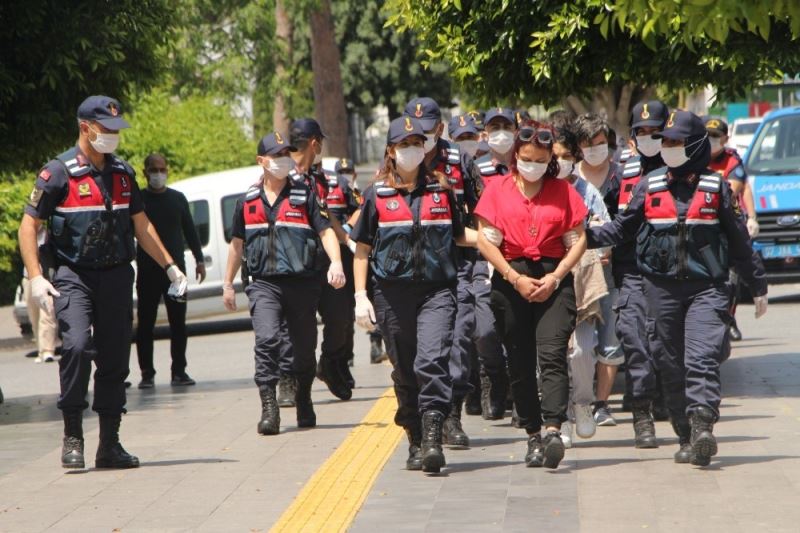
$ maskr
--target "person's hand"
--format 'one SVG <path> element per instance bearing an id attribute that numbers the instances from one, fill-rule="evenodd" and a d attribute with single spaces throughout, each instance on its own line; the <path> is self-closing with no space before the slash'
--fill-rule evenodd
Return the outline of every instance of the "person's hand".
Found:
<path id="1" fill-rule="evenodd" d="M 198 283 L 202 283 L 206 277 L 206 268 L 204 263 L 198 263 L 195 270 L 196 276 Z"/>
<path id="2" fill-rule="evenodd" d="M 603 225 L 604 223 L 600 218 L 598 215 L 593 215 L 589 221 L 589 227 L 598 227 Z"/>
<path id="3" fill-rule="evenodd" d="M 502 232 L 497 228 L 490 226 L 484 226 L 481 231 L 486 240 L 491 244 L 497 247 L 501 245 L 504 237 Z"/>
<path id="4" fill-rule="evenodd" d="M 612 253 L 612 249 L 609 248 L 606 252 L 601 255 L 600 256 L 600 262 L 602 266 L 605 266 L 609 264 L 611 259 Z"/>
<path id="5" fill-rule="evenodd" d="M 179 266 L 172 264 L 166 271 L 168 277 L 171 283 L 167 293 L 168 296 L 174 299 L 179 300 L 185 297 L 188 281 L 185 275 L 178 267 Z"/>
<path id="6" fill-rule="evenodd" d="M 355 293 L 355 313 L 356 323 L 362 328 L 370 332 L 375 330 L 376 321 L 374 309 L 370 301 L 367 296 L 366 290 L 362 290 Z"/>
<path id="7" fill-rule="evenodd" d="M 42 309 L 49 314 L 53 312 L 53 303 L 52 296 L 58 297 L 61 295 L 48 280 L 41 275 L 40 275 L 30 279 L 31 295 L 38 305 Z"/>
<path id="8" fill-rule="evenodd" d="M 528 301 L 533 302 L 544 302 L 553 294 L 559 284 L 559 280 L 552 274 L 547 274 L 538 280 L 539 284 L 536 290 L 529 296 Z"/>
<path id="9" fill-rule="evenodd" d="M 524 275 L 520 275 L 512 284 L 515 289 L 525 300 L 528 300 L 531 294 L 538 288 L 539 284 L 539 280 L 534 279 Z"/>
<path id="10" fill-rule="evenodd" d="M 335 261 L 330 264 L 327 274 L 327 279 L 329 284 L 335 289 L 339 289 L 345 285 L 346 281 L 345 275 L 343 269 L 343 265 L 341 261 Z"/>
<path id="11" fill-rule="evenodd" d="M 754 297 L 755 311 L 755 318 L 757 319 L 766 314 L 768 307 L 768 298 L 765 294 L 764 296 Z"/>
<path id="12" fill-rule="evenodd" d="M 237 309 L 234 286 L 230 283 L 223 283 L 223 303 L 225 308 L 229 311 L 236 311 Z"/>
<path id="13" fill-rule="evenodd" d="M 755 217 L 747 218 L 746 226 L 749 236 L 753 238 L 757 237 L 760 231 L 760 227 Z"/>

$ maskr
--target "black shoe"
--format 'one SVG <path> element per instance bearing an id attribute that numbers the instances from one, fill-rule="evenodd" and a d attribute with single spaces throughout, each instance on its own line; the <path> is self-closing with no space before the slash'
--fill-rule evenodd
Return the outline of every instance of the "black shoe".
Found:
<path id="1" fill-rule="evenodd" d="M 685 416 L 672 417 L 671 422 L 673 429 L 679 440 L 679 449 L 674 455 L 674 462 L 680 464 L 687 464 L 690 462 L 691 458 L 692 447 L 690 443 L 691 431 L 691 427 L 688 420 Z"/>
<path id="2" fill-rule="evenodd" d="M 345 360 L 347 359 L 338 361 L 338 367 L 342 379 L 351 390 L 355 388 L 355 380 L 350 370 L 350 362 L 353 360 Z"/>
<path id="3" fill-rule="evenodd" d="M 473 391 L 468 394 L 465 399 L 465 413 L 471 416 L 482 415 L 482 410 L 481 391 Z"/>
<path id="4" fill-rule="evenodd" d="M 171 381 L 171 386 L 192 386 L 196 384 L 195 380 L 192 379 L 189 375 L 184 372 L 184 373 L 173 375 Z"/>
<path id="5" fill-rule="evenodd" d="M 464 431 L 461 422 L 461 412 L 463 400 L 455 399 L 451 407 L 451 411 L 444 421 L 443 426 L 443 443 L 449 446 L 457 448 L 469 448 L 469 437 Z"/>
<path id="6" fill-rule="evenodd" d="M 124 386 L 126 389 L 131 388 L 132 384 L 131 382 L 126 380 L 125 382 L 124 380 Z"/>
<path id="7" fill-rule="evenodd" d="M 690 416 L 691 432 L 690 443 L 692 448 L 690 461 L 692 465 L 699 466 L 706 466 L 710 463 L 711 457 L 717 454 L 718 449 L 716 440 L 713 434 L 713 426 L 716 418 L 713 412 L 707 407 L 702 406 L 695 409 Z"/>
<path id="8" fill-rule="evenodd" d="M 333 395 L 341 400 L 346 401 L 352 399 L 352 390 L 347 384 L 338 369 L 335 362 L 330 360 L 321 358 L 317 367 L 317 377 L 326 384 L 329 390 Z"/>
<path id="9" fill-rule="evenodd" d="M 651 402 L 648 400 L 633 400 L 632 405 L 633 421 L 635 436 L 635 448 L 658 448 L 658 443 L 655 434 L 655 427 L 651 412 Z"/>
<path id="10" fill-rule="evenodd" d="M 305 377 L 298 378 L 295 398 L 296 410 L 297 424 L 299 428 L 311 428 L 316 426 L 316 417 L 311 396 L 311 389 L 313 382 L 313 376 L 307 378 Z"/>
<path id="11" fill-rule="evenodd" d="M 543 464 L 544 468 L 556 469 L 563 458 L 565 453 L 565 448 L 559 432 L 550 430 L 542 439 L 543 455 L 544 459 Z"/>
<path id="12" fill-rule="evenodd" d="M 525 457 L 525 463 L 527 467 L 542 467 L 544 463 L 544 456 L 543 452 L 542 439 L 540 433 L 536 433 L 528 436 L 528 448 Z"/>
<path id="13" fill-rule="evenodd" d="M 378 364 L 388 359 L 388 355 L 383 350 L 381 337 L 375 337 L 371 336 L 370 360 L 372 364 Z"/>
<path id="14" fill-rule="evenodd" d="M 297 388 L 296 377 L 289 375 L 285 375 L 280 377 L 278 385 L 278 395 L 277 400 L 279 407 L 287 407 L 285 408 L 295 407 L 295 399 Z"/>
<path id="15" fill-rule="evenodd" d="M 439 411 L 429 410 L 424 413 L 422 417 L 422 437 L 421 446 L 422 468 L 423 472 L 434 473 L 438 473 L 446 464 L 442 446 L 442 432 L 444 419 L 444 415 Z"/>
<path id="16" fill-rule="evenodd" d="M 61 460 L 63 468 L 74 469 L 80 469 L 85 468 L 84 449 L 84 443 L 82 427 L 82 412 L 63 412 L 62 414 L 64 421 L 64 435 Z"/>
<path id="17" fill-rule="evenodd" d="M 152 377 L 142 377 L 142 379 L 138 385 L 139 390 L 140 389 L 149 389 L 154 388 L 154 378 Z"/>
<path id="18" fill-rule="evenodd" d="M 100 440 L 96 455 L 95 464 L 96 468 L 134 468 L 139 467 L 140 463 L 138 458 L 128 453 L 123 447 L 119 441 L 119 428 L 121 419 L 120 415 L 100 415 Z"/>
<path id="19" fill-rule="evenodd" d="M 730 340 L 735 342 L 742 341 L 742 334 L 738 327 L 735 319 L 731 325 L 730 324 L 729 330 Z"/>
<path id="20" fill-rule="evenodd" d="M 264 435 L 277 435 L 280 430 L 280 413 L 275 394 L 275 390 L 268 386 L 260 386 L 259 390 L 262 406 L 262 413 L 261 418 L 257 426 L 258 433 Z"/>
<path id="21" fill-rule="evenodd" d="M 421 429 L 418 427 L 413 428 L 405 428 L 409 443 L 409 456 L 406 463 L 406 469 L 412 471 L 417 471 L 422 470 L 423 466 L 422 461 L 421 443 L 422 437 Z"/>

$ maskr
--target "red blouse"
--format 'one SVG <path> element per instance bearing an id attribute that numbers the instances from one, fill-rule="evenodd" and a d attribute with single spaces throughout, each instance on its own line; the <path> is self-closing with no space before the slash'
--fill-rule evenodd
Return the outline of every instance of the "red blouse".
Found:
<path id="1" fill-rule="evenodd" d="M 530 199 L 524 197 L 518 188 L 513 175 L 508 175 L 493 181 L 485 188 L 474 212 L 503 233 L 504 239 L 500 249 L 507 260 L 523 257 L 538 260 L 543 257 L 561 259 L 567 252 L 561 239 L 564 233 L 582 223 L 588 212 L 583 200 L 567 180 L 560 180 L 553 178 L 544 178 L 539 192 Z"/>

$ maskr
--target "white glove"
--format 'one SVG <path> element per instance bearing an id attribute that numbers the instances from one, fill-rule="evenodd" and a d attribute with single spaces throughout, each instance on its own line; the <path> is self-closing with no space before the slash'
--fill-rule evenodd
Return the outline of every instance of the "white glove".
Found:
<path id="1" fill-rule="evenodd" d="M 223 303 L 225 308 L 230 311 L 236 311 L 237 307 L 236 302 L 235 291 L 233 285 L 229 283 L 223 283 Z"/>
<path id="2" fill-rule="evenodd" d="M 577 243 L 579 238 L 577 232 L 573 230 L 569 230 L 562 235 L 562 241 L 565 247 L 568 249 L 572 247 Z"/>
<path id="3" fill-rule="evenodd" d="M 767 311 L 768 307 L 768 298 L 765 294 L 764 296 L 754 297 L 755 311 L 755 318 L 757 319 L 764 315 Z"/>
<path id="4" fill-rule="evenodd" d="M 355 292 L 355 313 L 356 323 L 362 328 L 370 332 L 375 330 L 376 319 L 374 309 L 369 299 L 365 290 Z"/>
<path id="5" fill-rule="evenodd" d="M 185 297 L 188 281 L 185 275 L 178 267 L 179 266 L 172 264 L 166 271 L 168 277 L 171 282 L 171 284 L 168 290 L 167 295 L 172 298 L 178 300 L 182 299 Z"/>
<path id="6" fill-rule="evenodd" d="M 760 231 L 760 227 L 756 219 L 757 218 L 748 218 L 746 224 L 747 230 L 750 237 L 753 238 L 757 237 Z"/>
<path id="7" fill-rule="evenodd" d="M 40 308 L 48 313 L 52 313 L 53 309 L 53 305 L 52 296 L 58 297 L 61 295 L 48 280 L 41 275 L 39 275 L 30 280 L 31 295 L 38 304 Z"/>
<path id="8" fill-rule="evenodd" d="M 327 278 L 328 282 L 333 288 L 338 289 L 344 286 L 346 282 L 345 274 L 344 274 L 342 262 L 340 261 L 335 261 L 330 264 L 327 274 Z"/>
<path id="9" fill-rule="evenodd" d="M 502 244 L 504 236 L 502 232 L 497 228 L 491 226 L 487 226 L 482 228 L 482 233 L 488 242 L 497 247 L 498 247 Z"/>
<path id="10" fill-rule="evenodd" d="M 351 253 L 355 254 L 356 250 L 357 244 L 354 240 L 348 238 L 347 242 L 347 246 Z"/>

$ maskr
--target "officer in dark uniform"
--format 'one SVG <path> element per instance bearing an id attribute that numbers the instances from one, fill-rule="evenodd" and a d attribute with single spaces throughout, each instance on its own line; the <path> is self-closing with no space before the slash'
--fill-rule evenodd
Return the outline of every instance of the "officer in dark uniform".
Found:
<path id="1" fill-rule="evenodd" d="M 472 110 L 467 113 L 472 119 L 479 134 L 479 140 L 476 153 L 474 157 L 478 158 L 490 152 L 490 148 L 487 141 L 484 124 L 484 120 L 485 112 L 478 110 Z"/>
<path id="2" fill-rule="evenodd" d="M 461 413 L 466 396 L 473 390 L 470 382 L 472 353 L 474 349 L 472 338 L 475 327 L 475 302 L 472 287 L 472 273 L 477 254 L 476 249 L 457 249 L 456 253 L 460 255 L 458 262 L 458 284 L 457 295 L 458 301 L 452 352 L 450 359 L 450 369 L 452 380 L 453 402 L 444 426 L 444 443 L 455 447 L 469 447 L 469 439 L 461 424 Z M 446 177 L 456 201 L 456 207 L 464 220 L 468 222 L 467 216 L 475 207 L 477 200 L 473 177 L 468 173 L 472 167 L 472 157 L 460 150 L 459 145 L 443 138 L 444 126 L 438 104 L 432 98 L 423 97 L 412 99 L 405 107 L 405 115 L 417 119 L 425 132 L 425 164 L 429 171 L 440 173 Z"/>
<path id="3" fill-rule="evenodd" d="M 317 423 L 310 394 L 315 372 L 315 351 L 317 339 L 316 311 L 321 289 L 316 281 L 317 242 L 321 244 L 330 260 L 326 281 L 334 288 L 341 288 L 345 283 L 338 242 L 312 191 L 304 181 L 287 179 L 295 165 L 289 154 L 297 149 L 288 143 L 284 136 L 276 132 L 263 137 L 257 147 L 257 161 L 264 171 L 259 181 L 251 187 L 237 203 L 233 215 L 232 236 L 223 286 L 223 300 L 227 309 L 236 310 L 233 280 L 245 256 L 250 279 L 245 290 L 249 300 L 255 338 L 255 382 L 259 389 L 262 405 L 262 415 L 257 427 L 258 433 L 266 435 L 279 434 L 280 417 L 275 390 L 279 380 L 279 358 L 285 351 L 287 329 L 293 357 L 293 367 L 297 382 L 295 401 L 298 427 L 314 427 Z"/>
<path id="4" fill-rule="evenodd" d="M 100 439 L 95 462 L 97 468 L 126 468 L 139 466 L 139 459 L 127 453 L 119 442 L 119 428 L 126 401 L 124 381 L 128 374 L 132 328 L 132 294 L 134 271 L 130 264 L 135 255 L 134 235 L 142 249 L 167 271 L 171 284 L 168 295 L 182 298 L 188 281 L 172 260 L 145 214 L 134 171 L 128 163 L 113 154 L 119 142 L 119 130 L 130 126 L 123 118 L 119 101 L 106 96 L 90 96 L 79 106 L 77 115 L 80 134 L 76 146 L 47 163 L 38 176 L 19 229 L 20 251 L 31 280 L 32 295 L 44 309 L 54 305 L 62 340 L 62 357 L 59 363 L 61 391 L 58 401 L 64 420 L 65 432 L 61 465 L 66 468 L 85 468 L 82 412 L 88 405 L 86 400 L 92 359 L 96 364 L 93 410 L 99 413 Z M 56 267 L 52 285 L 42 276 L 36 234 L 46 220 Z"/>
<path id="5" fill-rule="evenodd" d="M 358 244 L 354 262 L 357 324 L 370 330 L 376 321 L 380 325 L 394 369 L 392 376 L 398 401 L 395 423 L 406 429 L 410 445 L 407 469 L 437 472 L 446 464 L 441 446 L 443 425 L 452 405 L 452 380 L 449 363 L 456 315 L 456 290 L 459 257 L 454 244 L 474 246 L 476 234 L 462 225 L 460 207 L 450 183 L 451 177 L 425 164 L 425 132 L 420 121 L 407 115 L 391 121 L 387 139 L 386 158 L 375 183 L 364 192 L 362 212 L 352 234 Z M 367 276 L 371 266 L 375 311 L 367 296 Z"/>
<path id="6" fill-rule="evenodd" d="M 674 461 L 704 466 L 718 450 L 712 427 L 718 418 L 721 391 L 719 369 L 730 319 L 726 284 L 729 264 L 737 269 L 755 297 L 757 319 L 767 310 L 767 286 L 763 266 L 753 253 L 745 226 L 735 212 L 730 189 L 721 177 L 708 169 L 710 147 L 703 122 L 691 112 L 678 110 L 670 113 L 663 130 L 653 136 L 662 140 L 661 155 L 666 166 L 649 173 L 634 189 L 626 209 L 612 223 L 586 230 L 595 245 L 617 244 L 636 237 L 636 256 L 650 317 L 653 321 L 654 336 L 650 344 L 660 371 L 667 406 L 681 445 Z"/>
<path id="7" fill-rule="evenodd" d="M 323 322 L 323 337 L 317 372 L 317 377 L 326 384 L 332 394 L 342 400 L 349 400 L 352 396 L 352 388 L 349 382 L 350 372 L 346 367 L 348 358 L 348 344 L 353 342 L 351 337 L 348 342 L 348 325 L 353 304 L 346 291 L 333 290 L 325 279 L 329 261 L 319 246 L 317 252 L 317 268 L 321 293 L 317 310 Z M 296 164 L 295 170 L 289 176 L 290 180 L 302 179 L 311 189 L 318 203 L 322 216 L 329 218 L 332 231 L 342 245 L 346 245 L 349 238 L 336 217 L 329 217 L 326 201 L 329 191 L 328 180 L 321 167 L 322 153 L 322 146 L 325 136 L 318 122 L 310 118 L 302 118 L 293 121 L 290 126 L 290 143 L 298 149 L 291 154 Z"/>

